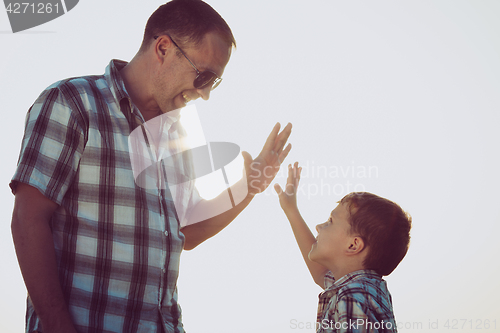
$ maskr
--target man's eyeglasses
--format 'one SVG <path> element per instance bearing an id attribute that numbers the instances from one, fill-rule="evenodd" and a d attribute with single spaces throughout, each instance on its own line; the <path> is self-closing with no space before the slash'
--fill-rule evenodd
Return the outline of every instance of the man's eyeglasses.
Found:
<path id="1" fill-rule="evenodd" d="M 203 89 L 211 85 L 211 90 L 213 90 L 221 83 L 222 79 L 215 73 L 213 71 L 207 70 L 200 72 L 183 51 L 175 42 L 169 35 L 167 35 L 171 40 L 173 44 L 177 47 L 184 57 L 188 60 L 191 65 L 196 71 L 197 75 L 193 82 L 194 88 L 199 89 Z M 159 36 L 154 36 L 155 41 Z"/>

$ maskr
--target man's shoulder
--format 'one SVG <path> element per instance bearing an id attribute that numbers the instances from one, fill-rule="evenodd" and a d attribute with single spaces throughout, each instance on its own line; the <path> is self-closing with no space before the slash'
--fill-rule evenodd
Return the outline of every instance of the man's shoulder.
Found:
<path id="1" fill-rule="evenodd" d="M 90 75 L 84 76 L 68 78 L 56 82 L 44 89 L 33 105 L 43 105 L 48 102 L 56 101 L 61 105 L 67 106 L 71 109 L 86 111 L 95 109 L 95 105 L 102 104 L 96 101 L 104 101 L 104 104 L 111 104 L 116 103 L 116 99 L 105 75 Z"/>
<path id="2" fill-rule="evenodd" d="M 67 101 L 70 103 L 78 103 L 79 101 L 88 102 L 93 107 L 95 100 L 103 100 L 108 104 L 113 104 L 118 102 L 124 97 L 128 97 L 121 78 L 119 74 L 119 70 L 126 66 L 127 62 L 119 60 L 113 59 L 105 69 L 105 73 L 98 75 L 91 75 L 72 77 L 55 82 L 43 90 L 36 102 L 44 102 L 47 98 L 51 99 L 58 98 L 62 101 Z"/>
<path id="3" fill-rule="evenodd" d="M 47 87 L 44 91 L 49 91 L 55 89 L 59 90 L 63 93 L 67 93 L 71 92 L 76 93 L 87 93 L 91 94 L 96 91 L 94 87 L 98 86 L 101 88 L 108 86 L 106 81 L 104 75 L 86 75 L 88 76 L 73 77 L 61 80 L 54 83 Z"/>

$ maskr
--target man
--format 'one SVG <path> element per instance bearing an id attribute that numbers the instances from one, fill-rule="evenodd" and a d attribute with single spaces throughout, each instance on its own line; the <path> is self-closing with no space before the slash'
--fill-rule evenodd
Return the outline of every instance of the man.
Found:
<path id="1" fill-rule="evenodd" d="M 135 180 L 129 155 L 128 137 L 135 128 L 148 130 L 146 122 L 159 116 L 166 119 L 163 130 L 172 143 L 182 136 L 182 129 L 178 124 L 178 108 L 199 97 L 208 100 L 211 92 L 220 81 L 235 42 L 230 29 L 222 18 L 207 4 L 199 0 L 174 0 L 158 8 L 148 21 L 140 50 L 130 63 L 112 60 L 104 75 L 63 80 L 47 88 L 29 110 L 18 168 L 11 182 L 15 203 L 12 221 L 12 233 L 20 266 L 28 291 L 27 332 L 184 332 L 176 290 L 180 254 L 183 249 L 192 249 L 224 228 L 249 204 L 255 194 L 264 190 L 272 180 L 291 147 L 284 148 L 291 131 L 291 124 L 280 133 L 278 123 L 273 129 L 258 157 L 253 159 L 244 151 L 246 177 L 232 188 L 236 191 L 247 185 L 248 194 L 232 209 L 197 223 L 181 222 L 180 215 L 195 219 L 211 209 L 215 201 L 201 201 L 194 189 L 188 186 L 181 200 L 184 206 L 175 206 L 168 186 L 152 189 L 139 186 Z"/>

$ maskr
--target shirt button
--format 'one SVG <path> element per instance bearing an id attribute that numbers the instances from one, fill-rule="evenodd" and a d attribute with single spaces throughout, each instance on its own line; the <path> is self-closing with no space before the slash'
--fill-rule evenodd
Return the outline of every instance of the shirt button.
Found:
<path id="1" fill-rule="evenodd" d="M 164 231 L 165 236 L 168 236 L 168 231 Z"/>
<path id="2" fill-rule="evenodd" d="M 166 273 L 166 269 L 164 268 L 162 268 L 162 272 L 165 273 Z"/>

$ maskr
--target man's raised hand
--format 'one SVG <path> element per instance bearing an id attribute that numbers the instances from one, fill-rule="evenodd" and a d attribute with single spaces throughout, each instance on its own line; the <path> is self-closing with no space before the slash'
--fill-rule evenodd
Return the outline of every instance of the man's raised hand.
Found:
<path id="1" fill-rule="evenodd" d="M 281 164 L 288 154 L 291 149 L 291 144 L 289 143 L 285 148 L 285 145 L 291 133 L 292 124 L 288 123 L 286 127 L 280 132 L 280 125 L 278 122 L 274 127 L 267 139 L 261 152 L 254 160 L 247 151 L 242 152 L 245 163 L 245 168 L 248 184 L 249 194 L 252 195 L 262 192 L 266 189 L 275 177 L 279 169 Z"/>

